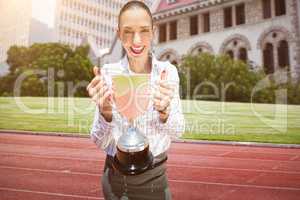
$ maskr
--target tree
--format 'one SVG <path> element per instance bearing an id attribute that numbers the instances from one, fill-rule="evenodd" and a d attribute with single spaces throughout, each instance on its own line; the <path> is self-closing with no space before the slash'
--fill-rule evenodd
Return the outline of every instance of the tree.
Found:
<path id="1" fill-rule="evenodd" d="M 279 71 L 270 75 L 266 75 L 263 70 L 258 71 L 254 71 L 245 63 L 241 61 L 232 60 L 228 55 L 217 55 L 217 56 L 205 53 L 202 53 L 197 55 L 188 55 L 183 58 L 183 62 L 179 67 L 179 71 L 181 83 L 181 93 L 183 98 L 188 98 L 205 100 L 224 101 L 246 102 L 265 103 L 278 103 L 276 97 L 278 91 L 284 89 L 287 93 L 286 99 L 288 104 L 300 104 L 300 82 L 294 82 L 289 78 L 290 76 L 289 72 L 281 72 Z M 254 92 L 254 89 L 261 80 L 267 81 L 266 87 Z M 274 77 L 282 77 L 286 77 L 286 81 L 283 81 L 280 85 L 276 82 Z"/>
<path id="2" fill-rule="evenodd" d="M 80 46 L 73 50 L 70 46 L 57 43 L 47 43 L 45 44 L 35 44 L 28 48 L 15 46 L 11 47 L 8 52 L 7 62 L 10 66 L 10 73 L 6 76 L 0 79 L 1 86 L 0 87 L 0 94 L 13 94 L 13 87 L 17 79 L 22 73 L 26 73 L 28 71 L 39 70 L 46 73 L 40 74 L 33 74 L 25 79 L 22 83 L 21 90 L 22 90 L 21 95 L 32 96 L 48 96 L 47 86 L 50 84 L 50 81 L 54 80 L 54 86 L 55 86 L 53 95 L 58 96 L 57 85 L 59 83 L 64 83 L 67 87 L 67 84 L 75 86 L 80 83 L 90 81 L 92 77 L 92 64 L 88 58 L 89 46 Z M 75 96 L 85 96 L 87 95 L 84 87 L 79 87 L 74 93 Z M 63 92 L 64 97 L 68 95 L 67 88 Z"/>
<path id="3" fill-rule="evenodd" d="M 206 53 L 202 53 L 197 55 L 188 55 L 184 57 L 182 64 L 179 68 L 185 72 L 185 76 L 181 75 L 181 80 L 184 85 L 190 84 L 190 95 L 187 91 L 183 91 L 184 94 L 195 98 L 197 94 L 197 99 L 210 100 L 233 101 L 247 102 L 250 101 L 251 91 L 256 82 L 264 76 L 259 73 L 254 72 L 248 69 L 250 68 L 244 62 L 232 60 L 228 55 L 220 55 L 216 56 Z M 187 88 L 185 85 L 181 88 Z"/>

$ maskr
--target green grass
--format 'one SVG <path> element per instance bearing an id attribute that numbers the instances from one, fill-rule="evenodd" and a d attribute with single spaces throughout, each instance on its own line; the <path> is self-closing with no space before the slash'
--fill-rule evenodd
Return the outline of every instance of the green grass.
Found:
<path id="1" fill-rule="evenodd" d="M 186 121 L 186 132 L 183 137 L 190 139 L 219 140 L 247 141 L 266 142 L 279 143 L 300 144 L 300 106 L 290 105 L 255 104 L 243 103 L 226 103 L 202 101 L 182 101 L 183 105 L 183 110 Z M 33 114 L 24 112 L 13 97 L 0 97 L 0 129 L 6 129 L 36 131 L 54 132 L 77 133 L 88 134 L 93 118 L 95 105 L 87 98 L 50 98 L 24 97 L 20 98 L 21 102 L 30 109 L 45 109 L 40 113 Z"/>
<path id="2" fill-rule="evenodd" d="M 89 99 L 85 98 L 50 98 L 28 97 L 24 97 L 20 98 L 21 104 L 12 97 L 2 97 L 0 100 L 0 129 L 24 130 L 33 131 L 54 132 L 77 133 L 82 133 L 87 134 L 92 122 L 94 113 L 94 106 Z M 28 112 L 21 107 L 22 103 L 28 109 L 42 112 L 33 114 Z"/>

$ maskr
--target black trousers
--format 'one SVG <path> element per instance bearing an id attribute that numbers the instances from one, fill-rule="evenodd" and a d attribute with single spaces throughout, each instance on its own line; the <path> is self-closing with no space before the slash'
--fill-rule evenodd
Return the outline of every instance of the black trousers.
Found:
<path id="1" fill-rule="evenodd" d="M 104 196 L 106 200 L 172 200 L 171 195 L 168 184 L 166 173 L 166 167 L 165 163 L 162 164 L 141 174 L 132 176 L 126 176 L 115 170 L 111 166 L 111 161 L 107 157 L 102 178 L 102 187 Z"/>

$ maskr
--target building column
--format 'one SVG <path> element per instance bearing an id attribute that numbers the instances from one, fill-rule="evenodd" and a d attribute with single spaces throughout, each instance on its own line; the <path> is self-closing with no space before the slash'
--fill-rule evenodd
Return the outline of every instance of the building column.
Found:
<path id="1" fill-rule="evenodd" d="M 275 1 L 273 0 L 269 1 L 271 2 L 271 17 L 272 19 L 275 15 Z"/>
<path id="2" fill-rule="evenodd" d="M 278 69 L 279 71 L 279 64 L 278 60 L 279 56 L 278 51 L 278 47 L 279 43 L 273 43 L 273 47 L 274 61 L 274 71 L 275 73 Z"/>
<path id="3" fill-rule="evenodd" d="M 166 24 L 166 41 L 167 43 L 170 39 L 169 34 L 170 36 L 170 24 L 168 21 Z"/>
<path id="4" fill-rule="evenodd" d="M 234 60 L 238 60 L 239 56 L 239 48 L 236 48 L 232 49 L 232 50 L 234 54 Z"/>
<path id="5" fill-rule="evenodd" d="M 289 44 L 290 56 L 290 65 L 293 78 L 298 79 L 300 78 L 300 29 L 300 15 L 299 11 L 300 7 L 300 3 L 299 0 L 293 0 L 287 2 L 287 9 L 291 9 L 291 13 L 292 21 L 291 19 L 292 29 L 292 34 L 294 39 L 293 44 L 295 45 Z M 294 62 L 294 66 L 293 64 Z"/>
<path id="6" fill-rule="evenodd" d="M 188 17 L 185 17 L 177 19 L 177 39 L 183 39 L 189 37 L 190 33 L 190 20 L 189 22 L 190 18 Z"/>
<path id="7" fill-rule="evenodd" d="M 198 16 L 198 32 L 199 34 L 203 33 L 204 30 L 203 29 L 204 22 L 203 17 L 203 16 L 204 15 L 200 14 Z"/>
<path id="8" fill-rule="evenodd" d="M 236 7 L 234 4 L 232 7 L 232 27 L 236 26 Z"/>

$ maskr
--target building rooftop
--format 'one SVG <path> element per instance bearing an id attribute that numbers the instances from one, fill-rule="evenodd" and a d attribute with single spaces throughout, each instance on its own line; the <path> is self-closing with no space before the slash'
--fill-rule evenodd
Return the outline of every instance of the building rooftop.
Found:
<path id="1" fill-rule="evenodd" d="M 200 0 L 175 0 L 175 2 L 173 3 L 168 3 L 168 0 L 161 0 L 157 7 L 156 12 L 159 12 L 172 9 L 182 6 L 192 3 L 199 1 Z"/>
<path id="2" fill-rule="evenodd" d="M 174 0 L 176 1 L 170 3 L 168 0 L 160 0 L 160 1 L 157 5 L 154 10 L 153 18 L 155 21 L 160 19 L 164 19 L 168 17 L 189 12 L 196 10 L 213 6 L 224 3 L 225 2 L 236 1 L 234 0 Z"/>

